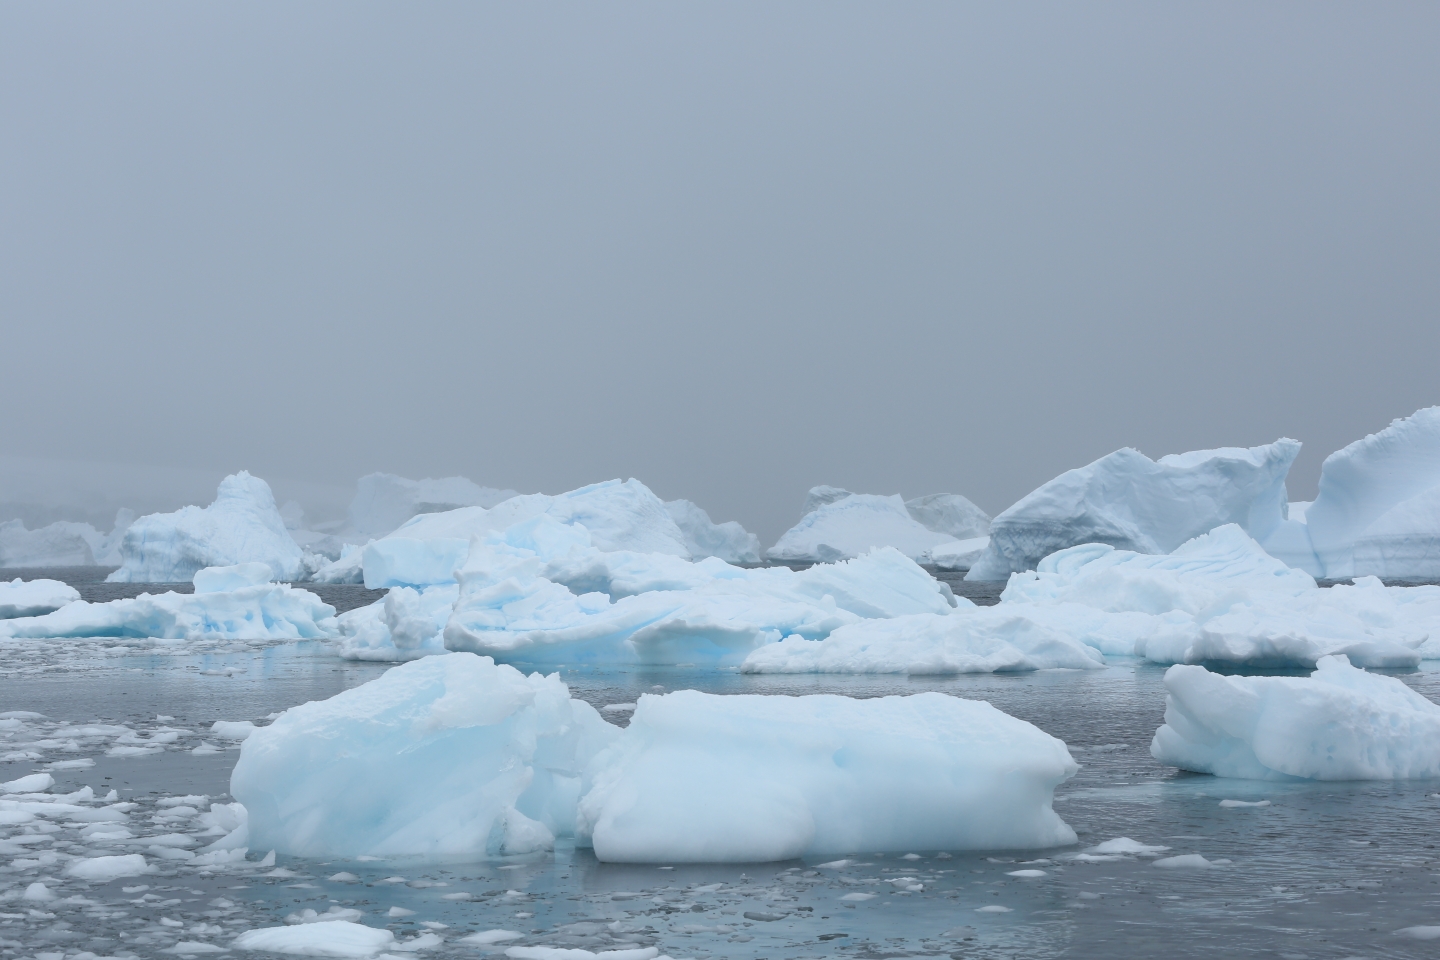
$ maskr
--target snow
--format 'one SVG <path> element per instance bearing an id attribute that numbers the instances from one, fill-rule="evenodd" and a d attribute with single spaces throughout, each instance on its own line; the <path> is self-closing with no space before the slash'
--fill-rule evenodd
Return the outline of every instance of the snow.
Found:
<path id="1" fill-rule="evenodd" d="M 1408 577 L 1440 576 L 1440 493 L 1440 406 L 1423 409 L 1328 456 L 1322 467 L 1318 496 L 1305 513 L 1305 522 L 1313 546 L 1327 578 L 1340 579 L 1361 575 Z"/>
<path id="2" fill-rule="evenodd" d="M 332 920 L 313 923 L 256 929 L 244 932 L 233 943 L 239 949 L 307 956 L 341 958 L 368 958 L 396 946 L 394 934 L 389 930 L 369 927 L 352 921 Z"/>
<path id="3" fill-rule="evenodd" d="M 153 514 L 139 518 L 128 529 L 121 544 L 122 566 L 106 579 L 111 582 L 187 582 L 202 568 L 253 562 L 267 563 L 275 580 L 294 580 L 302 567 L 302 552 L 286 530 L 268 483 L 243 471 L 225 478 L 219 485 L 215 501 L 207 507 L 188 506 L 170 514 Z"/>
<path id="4" fill-rule="evenodd" d="M 933 547 L 955 540 L 952 536 L 930 530 L 912 518 L 900 496 L 853 494 L 821 506 L 807 514 L 766 552 L 770 560 L 782 562 L 829 562 L 857 556 L 874 547 L 890 546 L 913 559 L 925 558 Z"/>
<path id="5" fill-rule="evenodd" d="M 1031 570 L 1047 555 L 1078 544 L 1098 543 L 1145 554 L 1167 554 L 1181 544 L 1220 525 L 1235 523 L 1261 541 L 1281 522 L 1286 499 L 1285 478 L 1301 444 L 1283 438 L 1271 444 L 1249 448 L 1222 448 L 1167 456 L 1155 461 L 1132 449 L 1122 449 L 1081 468 L 1070 470 L 1022 498 L 991 521 L 989 548 L 967 575 L 968 580 L 999 580 L 1013 572 Z"/>
<path id="6" fill-rule="evenodd" d="M 69 603 L 80 599 L 80 594 L 72 587 L 60 581 L 45 579 L 27 581 L 17 578 L 7 583 L 0 580 L 0 620 L 37 616 L 57 610 Z"/>
<path id="7" fill-rule="evenodd" d="M 128 637 L 182 640 L 222 639 L 283 640 L 328 638 L 339 634 L 332 607 L 310 592 L 283 584 L 265 583 L 224 592 L 181 594 L 171 592 L 155 595 L 143 593 L 137 597 L 101 603 L 73 602 L 55 612 L 36 617 L 0 621 L 0 637 L 31 638 Z"/>
<path id="8" fill-rule="evenodd" d="M 58 521 L 33 531 L 27 530 L 23 520 L 15 519 L 0 524 L 0 567 L 90 566 L 96 563 L 94 551 L 103 538 L 90 524 L 65 521 Z"/>
<path id="9" fill-rule="evenodd" d="M 939 569 L 950 570 L 970 569 L 984 554 L 989 546 L 990 540 L 988 535 L 941 544 L 931 549 L 929 561 Z"/>
<path id="10" fill-rule="evenodd" d="M 518 854 L 550 849 L 556 836 L 571 833 L 583 764 L 619 732 L 587 704 L 572 699 L 556 676 L 523 675 L 515 669 L 472 654 L 451 653 L 404 664 L 363 685 L 325 700 L 297 706 L 246 738 L 231 780 L 231 792 L 247 809 L 250 846 L 303 856 L 414 856 L 437 860 Z"/>
<path id="11" fill-rule="evenodd" d="M 681 532 L 691 560 L 714 556 L 729 563 L 757 563 L 761 560 L 759 539 L 733 520 L 715 525 L 704 509 L 688 500 L 675 500 L 664 503 L 667 511 Z"/>
<path id="12" fill-rule="evenodd" d="M 883 620 L 867 620 L 838 628 L 821 642 L 795 637 L 754 650 L 740 667 L 744 673 L 903 673 L 914 675 L 981 673 L 1059 668 L 1101 668 L 1105 661 L 1098 651 L 1061 631 L 1002 607 L 977 608 L 967 603 L 950 615 L 919 614 Z"/>
<path id="13" fill-rule="evenodd" d="M 489 508 L 518 495 L 515 491 L 482 487 L 463 477 L 415 480 L 384 473 L 373 473 L 358 479 L 355 496 L 349 508 L 349 519 L 352 529 L 364 539 L 384 536 L 417 515 L 443 512 L 463 507 Z"/>
<path id="14" fill-rule="evenodd" d="M 986 537 L 989 533 L 991 517 L 969 500 L 958 494 L 943 493 L 924 496 L 905 501 L 907 511 L 913 519 L 932 531 L 948 535 L 962 541 Z"/>
<path id="15" fill-rule="evenodd" d="M 609 862 L 755 862 L 863 850 L 1035 848 L 1073 843 L 1076 835 L 1051 809 L 1053 788 L 1078 770 L 1062 742 L 984 703 L 932 693 L 860 700 L 837 696 L 720 696 L 682 691 L 661 696 L 642 695 L 627 731 L 594 760 L 577 819 L 577 843 L 591 843 L 598 860 Z"/>
<path id="16" fill-rule="evenodd" d="M 1173 665 L 1164 676 L 1167 693 L 1165 723 L 1156 732 L 1150 751 L 1160 763 L 1218 776 L 1263 780 L 1390 780 L 1440 777 L 1440 708 L 1395 678 L 1368 673 L 1351 665 L 1345 656 L 1322 657 L 1311 677 L 1221 676 L 1198 666 Z"/>

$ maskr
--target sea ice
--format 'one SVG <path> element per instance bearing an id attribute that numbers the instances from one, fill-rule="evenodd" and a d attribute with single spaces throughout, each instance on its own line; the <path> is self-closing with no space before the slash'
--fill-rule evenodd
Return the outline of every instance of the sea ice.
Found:
<path id="1" fill-rule="evenodd" d="M 1328 456 L 1322 467 L 1318 496 L 1304 515 L 1311 543 L 1328 578 L 1340 579 L 1361 575 L 1401 578 L 1440 577 L 1440 406 L 1423 409 Z"/>
<path id="2" fill-rule="evenodd" d="M 748 532 L 736 521 L 715 524 L 704 509 L 688 500 L 677 500 L 664 503 L 666 509 L 682 533 L 690 558 L 696 560 L 713 556 L 729 563 L 757 563 L 761 560 L 759 539 Z"/>
<path id="3" fill-rule="evenodd" d="M 1216 776 L 1264 780 L 1390 780 L 1440 777 L 1440 707 L 1396 679 L 1353 668 L 1345 656 L 1326 656 L 1309 678 L 1221 676 L 1198 666 L 1173 665 L 1164 676 L 1167 693 L 1165 723 L 1156 732 L 1150 751 L 1161 763 Z"/>
<path id="4" fill-rule="evenodd" d="M 266 562 L 277 580 L 294 580 L 301 569 L 303 553 L 289 534 L 276 506 L 268 483 L 243 471 L 221 481 L 215 501 L 208 507 L 187 506 L 172 514 L 150 514 L 135 521 L 128 529 L 121 544 L 122 566 L 106 579 L 112 582 L 188 582 L 201 568 L 253 562 Z"/>
<path id="5" fill-rule="evenodd" d="M 52 613 L 34 617 L 0 621 L 0 637 L 31 638 L 130 637 L 184 640 L 220 639 L 283 640 L 330 638 L 339 635 L 333 608 L 312 593 L 283 584 L 265 582 L 209 593 L 205 588 L 230 586 L 254 578 L 265 564 L 245 565 L 196 572 L 197 590 L 194 594 L 165 593 L 99 603 L 75 601 Z"/>
<path id="6" fill-rule="evenodd" d="M 17 578 L 7 583 L 0 580 L 0 620 L 37 616 L 57 610 L 69 603 L 80 599 L 80 594 L 72 587 L 60 581 L 45 579 L 26 581 Z"/>
<path id="7" fill-rule="evenodd" d="M 231 792 L 248 810 L 249 846 L 303 856 L 415 856 L 430 859 L 467 858 L 527 853 L 551 848 L 555 836 L 572 832 L 583 764 L 620 732 L 583 701 L 573 700 L 556 676 L 522 675 L 518 670 L 465 652 L 431 657 L 394 668 L 374 680 L 325 700 L 297 706 L 246 738 L 231 780 Z"/>
<path id="8" fill-rule="evenodd" d="M 1170 455 L 1154 461 L 1133 449 L 1122 449 L 1081 468 L 1070 470 L 1022 498 L 991 522 L 989 547 L 967 575 L 968 580 L 999 580 L 1014 572 L 1034 569 L 1041 559 L 1061 549 L 1094 542 L 1140 553 L 1162 554 L 1217 526 L 1235 522 L 1257 539 L 1264 540 L 1282 520 L 1286 476 L 1301 444 L 1284 438 L 1271 444 L 1249 448 L 1225 448 Z"/>
<path id="9" fill-rule="evenodd" d="M 769 549 L 767 556 L 772 560 L 782 562 L 829 562 L 857 556 L 874 547 L 890 546 L 913 559 L 926 558 L 932 548 L 956 540 L 953 536 L 930 529 L 912 517 L 901 497 L 860 494 L 851 494 L 825 504 L 806 514 Z"/>
<path id="10" fill-rule="evenodd" d="M 734 862 L 765 861 L 866 850 L 1033 848 L 1073 843 L 1076 835 L 1051 809 L 1053 788 L 1078 770 L 1063 742 L 986 704 L 933 693 L 860 700 L 837 696 L 721 696 L 682 691 L 662 696 L 642 695 L 627 731 L 592 762 L 577 820 L 577 842 L 592 844 L 597 858 L 609 862 Z"/>

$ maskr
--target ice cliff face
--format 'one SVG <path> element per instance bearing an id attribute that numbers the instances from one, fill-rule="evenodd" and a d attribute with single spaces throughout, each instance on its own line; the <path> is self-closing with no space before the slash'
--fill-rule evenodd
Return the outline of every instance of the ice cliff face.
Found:
<path id="1" fill-rule="evenodd" d="M 1249 448 L 1223 448 L 1167 456 L 1155 461 L 1132 449 L 1122 449 L 1084 467 L 1068 471 L 1029 494 L 996 517 L 990 527 L 990 545 L 966 577 L 973 580 L 1003 580 L 1012 572 L 1031 570 L 1047 555 L 1078 544 L 1101 543 L 1138 553 L 1163 554 L 1216 527 L 1234 522 L 1259 541 L 1268 537 L 1281 522 L 1286 501 L 1285 480 L 1301 444 L 1283 438 L 1271 444 Z"/>

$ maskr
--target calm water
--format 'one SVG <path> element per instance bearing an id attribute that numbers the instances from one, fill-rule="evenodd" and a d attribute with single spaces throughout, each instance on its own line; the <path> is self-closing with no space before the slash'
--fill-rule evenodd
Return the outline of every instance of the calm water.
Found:
<path id="1" fill-rule="evenodd" d="M 1400 928 L 1440 924 L 1439 783 L 1273 785 L 1182 774 L 1156 764 L 1147 746 L 1164 713 L 1163 668 L 1123 661 L 1102 671 L 948 678 L 748 676 L 668 668 L 564 672 L 574 694 L 596 705 L 631 702 L 641 693 L 693 688 L 718 693 L 889 695 L 933 690 L 986 701 L 1067 741 L 1083 769 L 1057 792 L 1056 808 L 1080 835 L 1080 844 L 1057 851 L 913 852 L 914 858 L 856 850 L 852 865 L 837 870 L 803 862 L 663 868 L 602 864 L 568 845 L 535 862 L 418 867 L 405 863 L 297 860 L 201 868 L 153 857 L 159 873 L 103 883 L 68 880 L 31 847 L 6 847 L 34 824 L 0 828 L 0 956 L 170 956 L 177 941 L 227 945 L 240 930 L 276 924 L 301 910 L 351 909 L 407 939 L 428 930 L 443 940 L 421 956 L 502 956 L 505 946 L 542 945 L 600 950 L 652 945 L 673 957 L 1316 957 L 1428 957 L 1440 954 L 1440 943 L 1395 935 Z M 200 651 L 57 640 L 0 650 L 0 711 L 35 711 L 28 757 L 0 761 L 0 781 L 50 768 L 63 789 L 117 790 L 135 834 L 196 833 L 201 827 L 185 813 L 224 800 L 236 748 L 195 756 L 214 719 L 253 719 L 363 683 L 386 667 L 339 661 L 320 644 L 214 644 Z M 1223 862 L 1208 871 L 1164 870 L 1141 858 L 1082 863 L 1067 856 L 1120 835 Z M 96 856 L 95 825 L 83 822 L 52 831 L 45 840 L 56 851 Z M 115 756 L 114 725 L 128 725 L 144 741 L 158 732 L 177 732 L 149 755 Z M 524 936 L 486 949 L 457 943 L 461 935 L 496 928 Z M 1440 699 L 1440 673 L 1422 669 L 1401 678 L 1433 699 Z M 60 899 L 36 903 L 19 897 L 37 879 Z M 1221 808 L 1220 800 L 1271 801 L 1267 807 Z M 1033 880 L 1008 876 L 1022 865 L 1046 872 Z M 0 754 L 13 755 L 14 736 L 0 742 Z M 132 852 L 123 838 L 108 853 Z M 186 795 L 190 806 L 161 802 Z"/>

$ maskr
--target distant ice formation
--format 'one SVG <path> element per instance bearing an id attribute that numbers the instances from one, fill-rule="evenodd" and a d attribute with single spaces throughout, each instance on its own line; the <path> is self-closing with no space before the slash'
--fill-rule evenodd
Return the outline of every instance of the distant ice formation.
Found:
<path id="1" fill-rule="evenodd" d="M 363 539 L 384 536 L 417 515 L 444 512 L 463 507 L 488 508 L 518 495 L 516 491 L 482 487 L 463 477 L 413 480 L 386 473 L 372 473 L 361 478 L 357 483 L 357 490 L 349 509 L 349 520 L 354 532 Z"/>
<path id="2" fill-rule="evenodd" d="M 957 542 L 986 536 L 991 519 L 968 499 L 956 494 L 935 494 L 904 501 L 901 497 L 858 494 L 834 486 L 816 486 L 807 493 L 800 522 L 786 532 L 766 554 L 770 560 L 786 563 L 830 562 L 855 557 L 874 547 L 889 546 L 920 562 L 931 562 L 933 551 L 942 551 L 945 565 L 953 569 L 963 561 L 967 567 L 973 549 L 953 550 Z"/>
<path id="3" fill-rule="evenodd" d="M 1046 483 L 997 516 L 991 524 L 989 547 L 967 575 L 967 580 L 1001 580 L 1013 572 L 1033 570 L 1042 559 L 1056 551 L 1081 544 L 1100 543 L 1136 553 L 1163 554 L 1216 527 L 1234 522 L 1259 541 L 1268 537 L 1283 519 L 1286 475 L 1301 446 L 1297 441 L 1282 439 L 1271 444 L 1249 448 L 1225 448 L 1172 455 L 1153 461 L 1134 449 L 1122 449 Z"/>
<path id="4" fill-rule="evenodd" d="M 267 482 L 243 471 L 225 478 L 219 485 L 215 501 L 208 507 L 187 506 L 173 513 L 147 515 L 136 520 L 125 533 L 120 549 L 123 565 L 106 579 L 112 582 L 186 582 L 204 567 L 253 562 L 267 562 L 276 580 L 294 580 L 301 571 L 303 554 L 285 527 Z"/>
<path id="5" fill-rule="evenodd" d="M 1440 707 L 1395 678 L 1372 674 L 1351 666 L 1346 656 L 1322 656 L 1310 678 L 1220 676 L 1197 666 L 1175 665 L 1164 675 L 1167 694 L 1165 724 L 1157 730 L 1150 750 L 1160 763 L 1218 776 L 1263 780 L 1396 780 L 1440 777 Z"/>
<path id="6" fill-rule="evenodd" d="M 704 509 L 688 500 L 676 500 L 665 502 L 665 508 L 681 531 L 691 559 L 697 560 L 709 557 L 715 557 L 730 563 L 757 563 L 761 561 L 759 540 L 755 535 L 748 532 L 736 521 L 715 524 Z"/>
<path id="7" fill-rule="evenodd" d="M 831 696 L 721 696 L 682 691 L 661 696 L 641 695 L 628 729 L 594 760 L 577 818 L 577 843 L 591 845 L 600 861 L 641 863 L 756 862 L 863 851 L 1039 848 L 1073 843 L 1076 835 L 1052 809 L 1053 790 L 1078 770 L 1064 743 L 986 703 L 933 693 L 865 699 Z"/>

